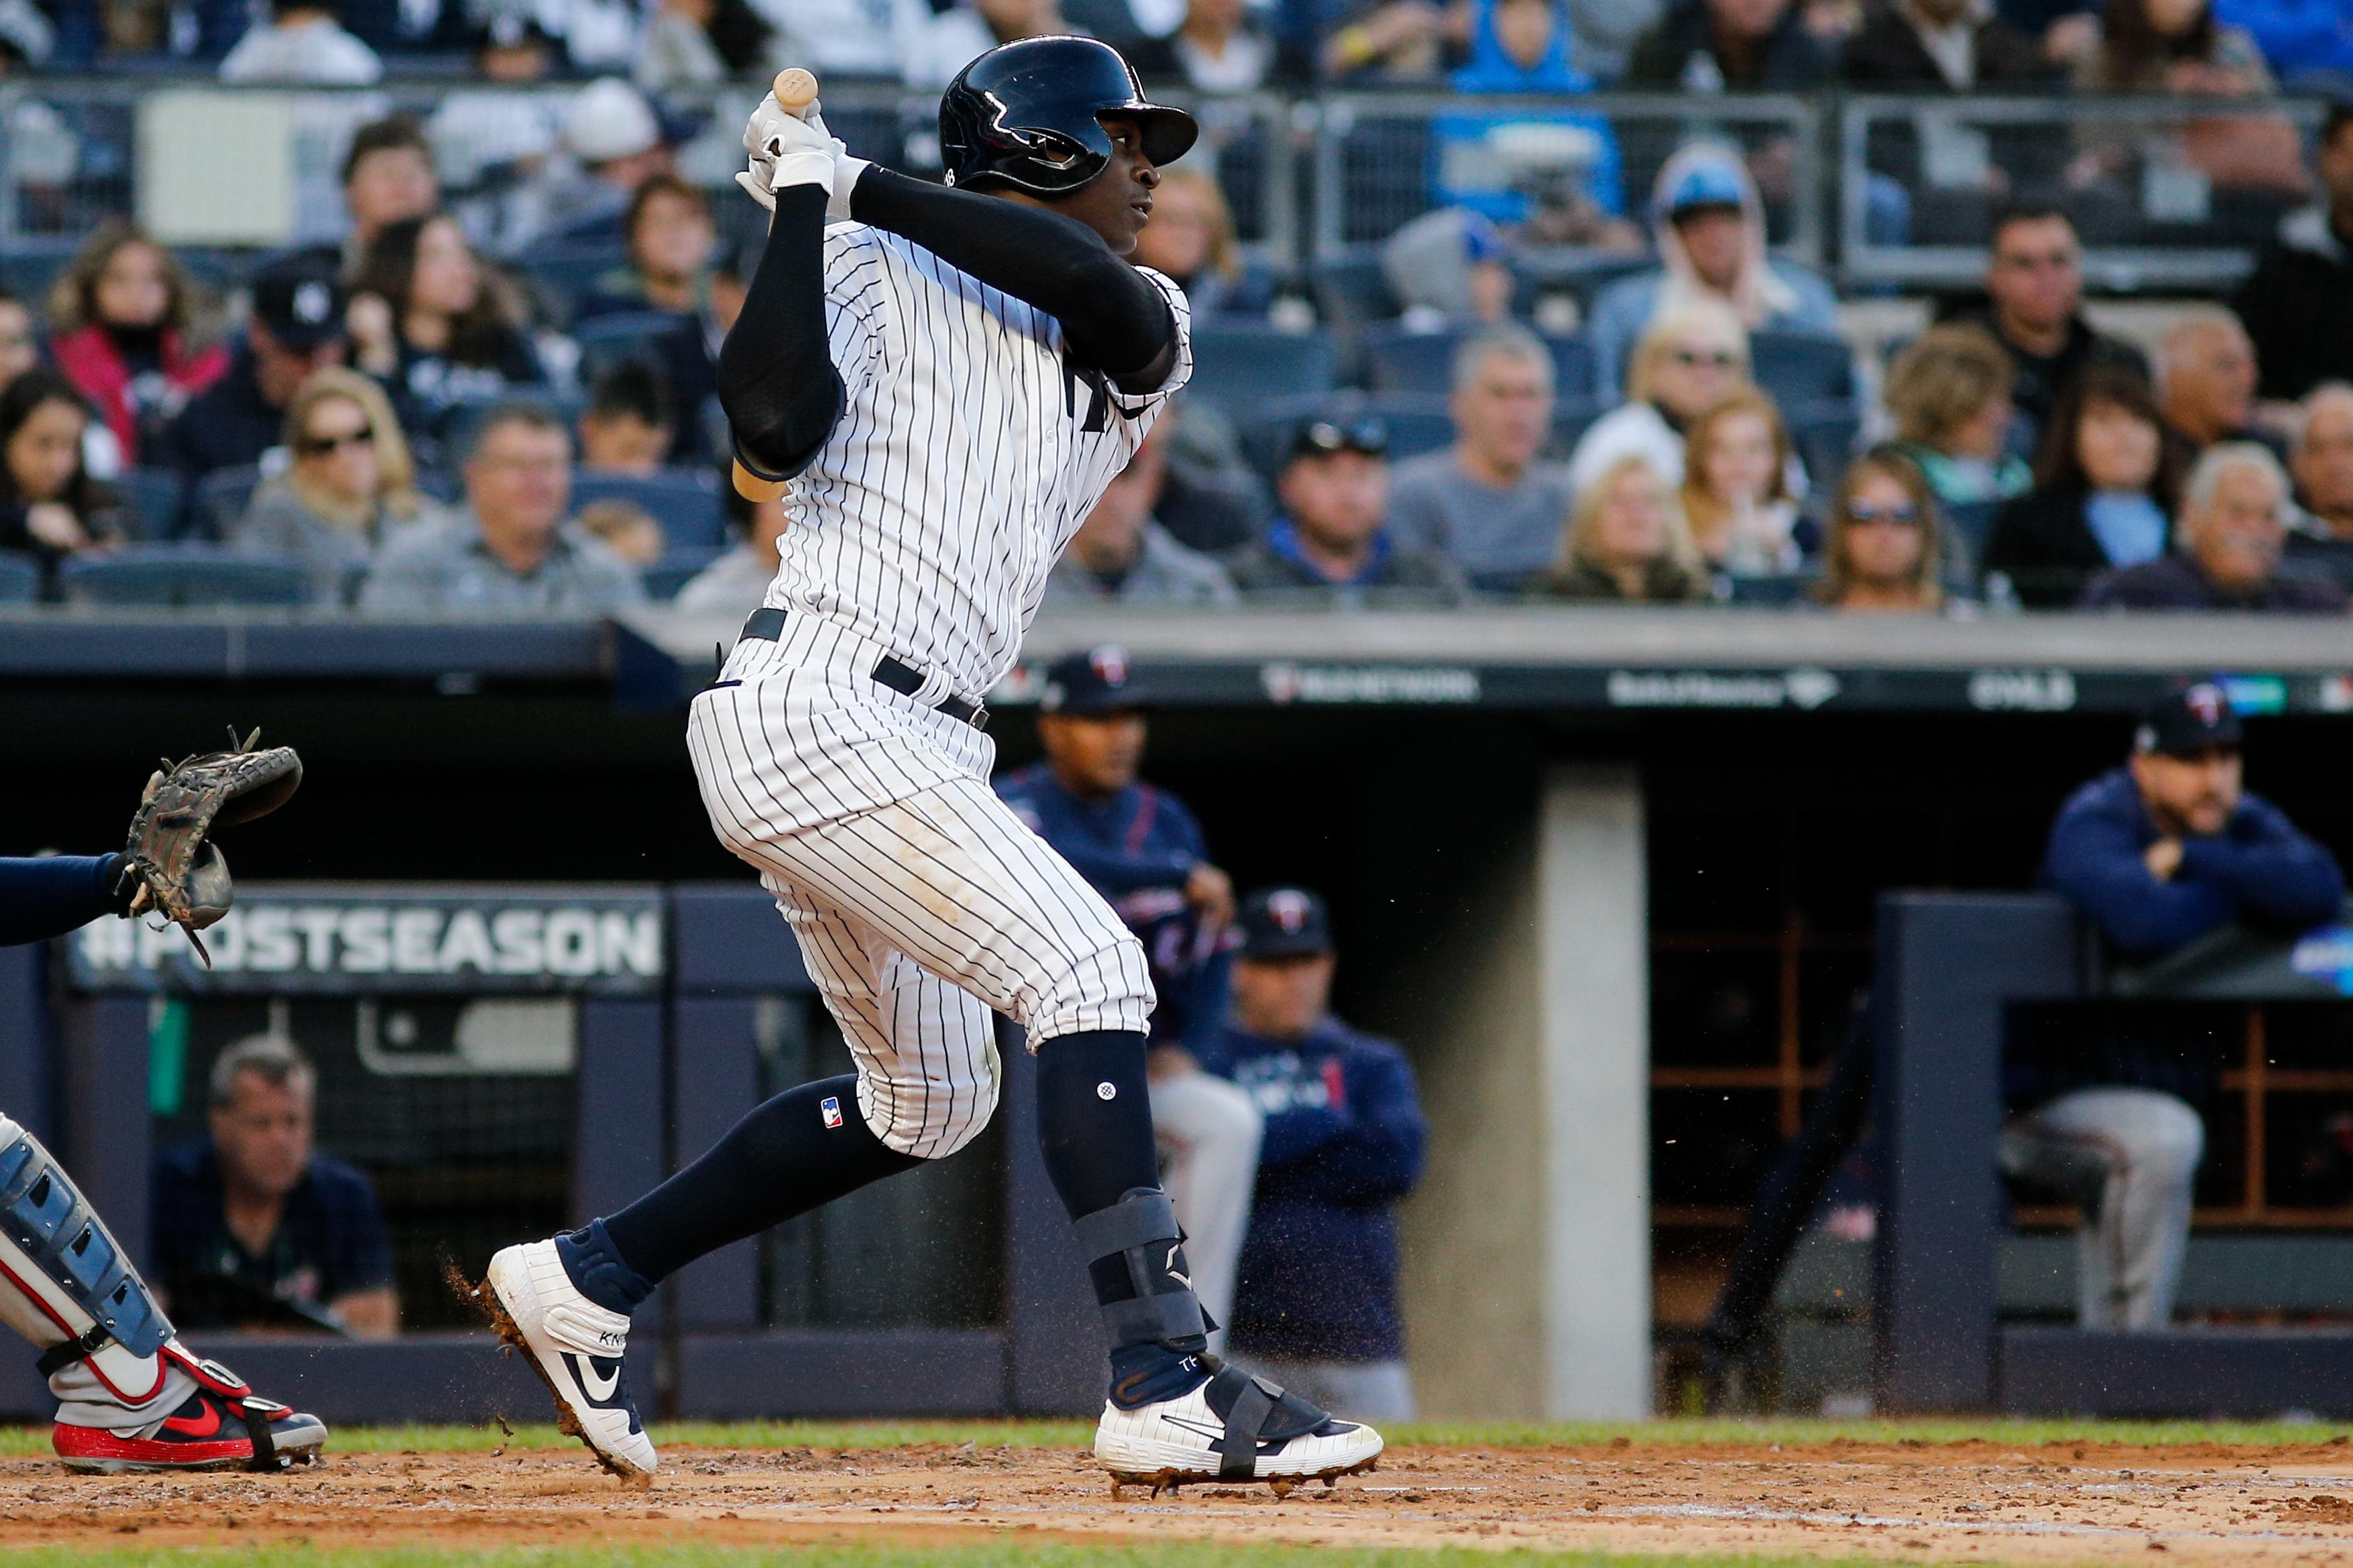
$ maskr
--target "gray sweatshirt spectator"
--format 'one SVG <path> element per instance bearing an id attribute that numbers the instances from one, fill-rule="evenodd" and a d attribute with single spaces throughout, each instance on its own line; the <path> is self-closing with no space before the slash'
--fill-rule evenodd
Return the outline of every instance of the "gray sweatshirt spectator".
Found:
<path id="1" fill-rule="evenodd" d="M 1047 582 L 1044 602 L 1050 605 L 1129 604 L 1198 607 L 1232 604 L 1239 598 L 1229 574 L 1218 562 L 1178 542 L 1153 516 L 1166 473 L 1166 446 L 1155 432 L 1108 487 L 1070 543 Z"/>
<path id="2" fill-rule="evenodd" d="M 1388 526 L 1402 548 L 1444 555 L 1482 588 L 1516 592 L 1548 569 L 1573 499 L 1565 467 L 1537 460 L 1549 431 L 1556 376 L 1552 356 L 1540 338 L 1515 324 L 1485 329 L 1466 341 L 1456 356 L 1451 407 L 1457 439 L 1451 447 L 1399 462 L 1391 483 Z"/>

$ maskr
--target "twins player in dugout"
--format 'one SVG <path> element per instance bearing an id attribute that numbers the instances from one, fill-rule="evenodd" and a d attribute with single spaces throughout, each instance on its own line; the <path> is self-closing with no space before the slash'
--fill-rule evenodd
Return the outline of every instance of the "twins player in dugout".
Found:
<path id="1" fill-rule="evenodd" d="M 1095 40 L 1048 36 L 994 48 L 957 74 L 940 106 L 944 188 L 900 176 L 848 154 L 788 71 L 746 125 L 744 189 L 773 214 L 768 241 L 718 366 L 742 485 L 788 498 L 776 580 L 688 720 L 689 748 L 713 829 L 772 891 L 859 1070 L 788 1091 L 756 1109 L 701 1158 L 643 1197 L 575 1232 L 502 1250 L 491 1259 L 483 1295 L 608 1468 L 644 1477 L 658 1462 L 622 1371 L 631 1311 L 685 1262 L 969 1142 L 992 1113 L 999 1088 L 991 1010 L 1018 1023 L 1037 1058 L 1040 1153 L 1075 1227 L 1108 1335 L 1111 1368 L 1094 1451 L 1113 1475 L 1162 1480 L 1332 1478 L 1372 1464 L 1382 1438 L 1213 1358 L 1173 1204 L 1158 1184 L 1147 1071 L 1147 1028 L 1155 1001 L 1143 946 L 1095 889 L 994 795 L 982 698 L 1011 668 L 1056 557 L 1191 372 L 1188 308 L 1173 281 L 1125 260 L 1150 215 L 1160 168 L 1192 147 L 1198 129 L 1187 113 L 1147 102 L 1124 58 Z"/>
<path id="2" fill-rule="evenodd" d="M 1182 800 L 1138 777 L 1147 738 L 1146 698 L 1123 649 L 1108 645 L 1066 656 L 1048 668 L 1037 722 L 1045 761 L 998 778 L 996 788 L 1013 812 L 1096 888 L 1143 944 L 1158 1003 L 1150 1019 L 1150 1102 L 1164 1184 L 1186 1236 L 1194 1289 L 1208 1317 L 1220 1325 L 1231 1321 L 1238 1267 L 1249 1225 L 1264 1123 L 1250 1096 L 1234 1084 L 1201 1070 L 1201 1056 L 1218 1037 L 1230 1001 L 1235 957 L 1235 896 L 1229 877 L 1208 859 L 1204 834 Z M 1211 1349 L 1221 1349 L 1222 1331 L 1212 1330 Z"/>

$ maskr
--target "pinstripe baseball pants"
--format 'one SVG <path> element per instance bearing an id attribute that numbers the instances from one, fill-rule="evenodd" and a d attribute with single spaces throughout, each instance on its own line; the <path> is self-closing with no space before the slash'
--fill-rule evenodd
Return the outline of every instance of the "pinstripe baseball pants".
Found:
<path id="1" fill-rule="evenodd" d="M 884 650 L 817 616 L 793 615 L 779 642 L 740 642 L 715 686 L 694 700 L 687 736 L 703 802 L 721 842 L 758 871 L 798 941 L 807 970 L 842 1031 L 858 1070 L 860 1111 L 885 1145 L 921 1158 L 950 1155 L 979 1133 L 995 1107 L 999 1079 L 991 1010 L 1020 1023 L 1032 1045 L 1079 1030 L 1145 1031 L 1155 1001 L 1142 947 L 1098 893 L 1000 802 L 987 782 L 996 750 L 984 733 L 873 682 L 870 672 Z"/>

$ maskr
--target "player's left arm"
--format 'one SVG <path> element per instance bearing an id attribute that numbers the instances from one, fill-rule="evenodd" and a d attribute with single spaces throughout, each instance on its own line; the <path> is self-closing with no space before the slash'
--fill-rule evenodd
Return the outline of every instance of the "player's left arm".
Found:
<path id="1" fill-rule="evenodd" d="M 103 915 L 127 915 L 134 889 L 123 884 L 121 855 L 96 857 L 53 856 L 30 858 L 0 858 L 0 947 L 63 936 Z"/>
<path id="2" fill-rule="evenodd" d="M 1056 212 L 983 195 L 938 186 L 877 167 L 860 174 L 849 202 L 852 218 L 911 239 L 972 278 L 1058 318 L 1073 360 L 1109 377 L 1123 392 L 1140 396 L 1161 389 L 1179 363 L 1179 331 L 1173 308 L 1161 290 L 1084 224 Z"/>

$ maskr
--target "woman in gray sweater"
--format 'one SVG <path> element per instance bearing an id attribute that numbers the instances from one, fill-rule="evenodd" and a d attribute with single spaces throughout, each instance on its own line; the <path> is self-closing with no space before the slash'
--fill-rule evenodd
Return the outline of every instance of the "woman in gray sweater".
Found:
<path id="1" fill-rule="evenodd" d="M 346 369 L 318 371 L 304 382 L 289 405 L 284 430 L 287 467 L 257 489 L 244 516 L 229 532 L 229 545 L 242 553 L 296 558 L 310 569 L 313 604 L 343 605 L 379 544 L 395 531 L 440 518 L 442 510 L 417 490 L 413 458 L 385 395 L 373 380 Z"/>

